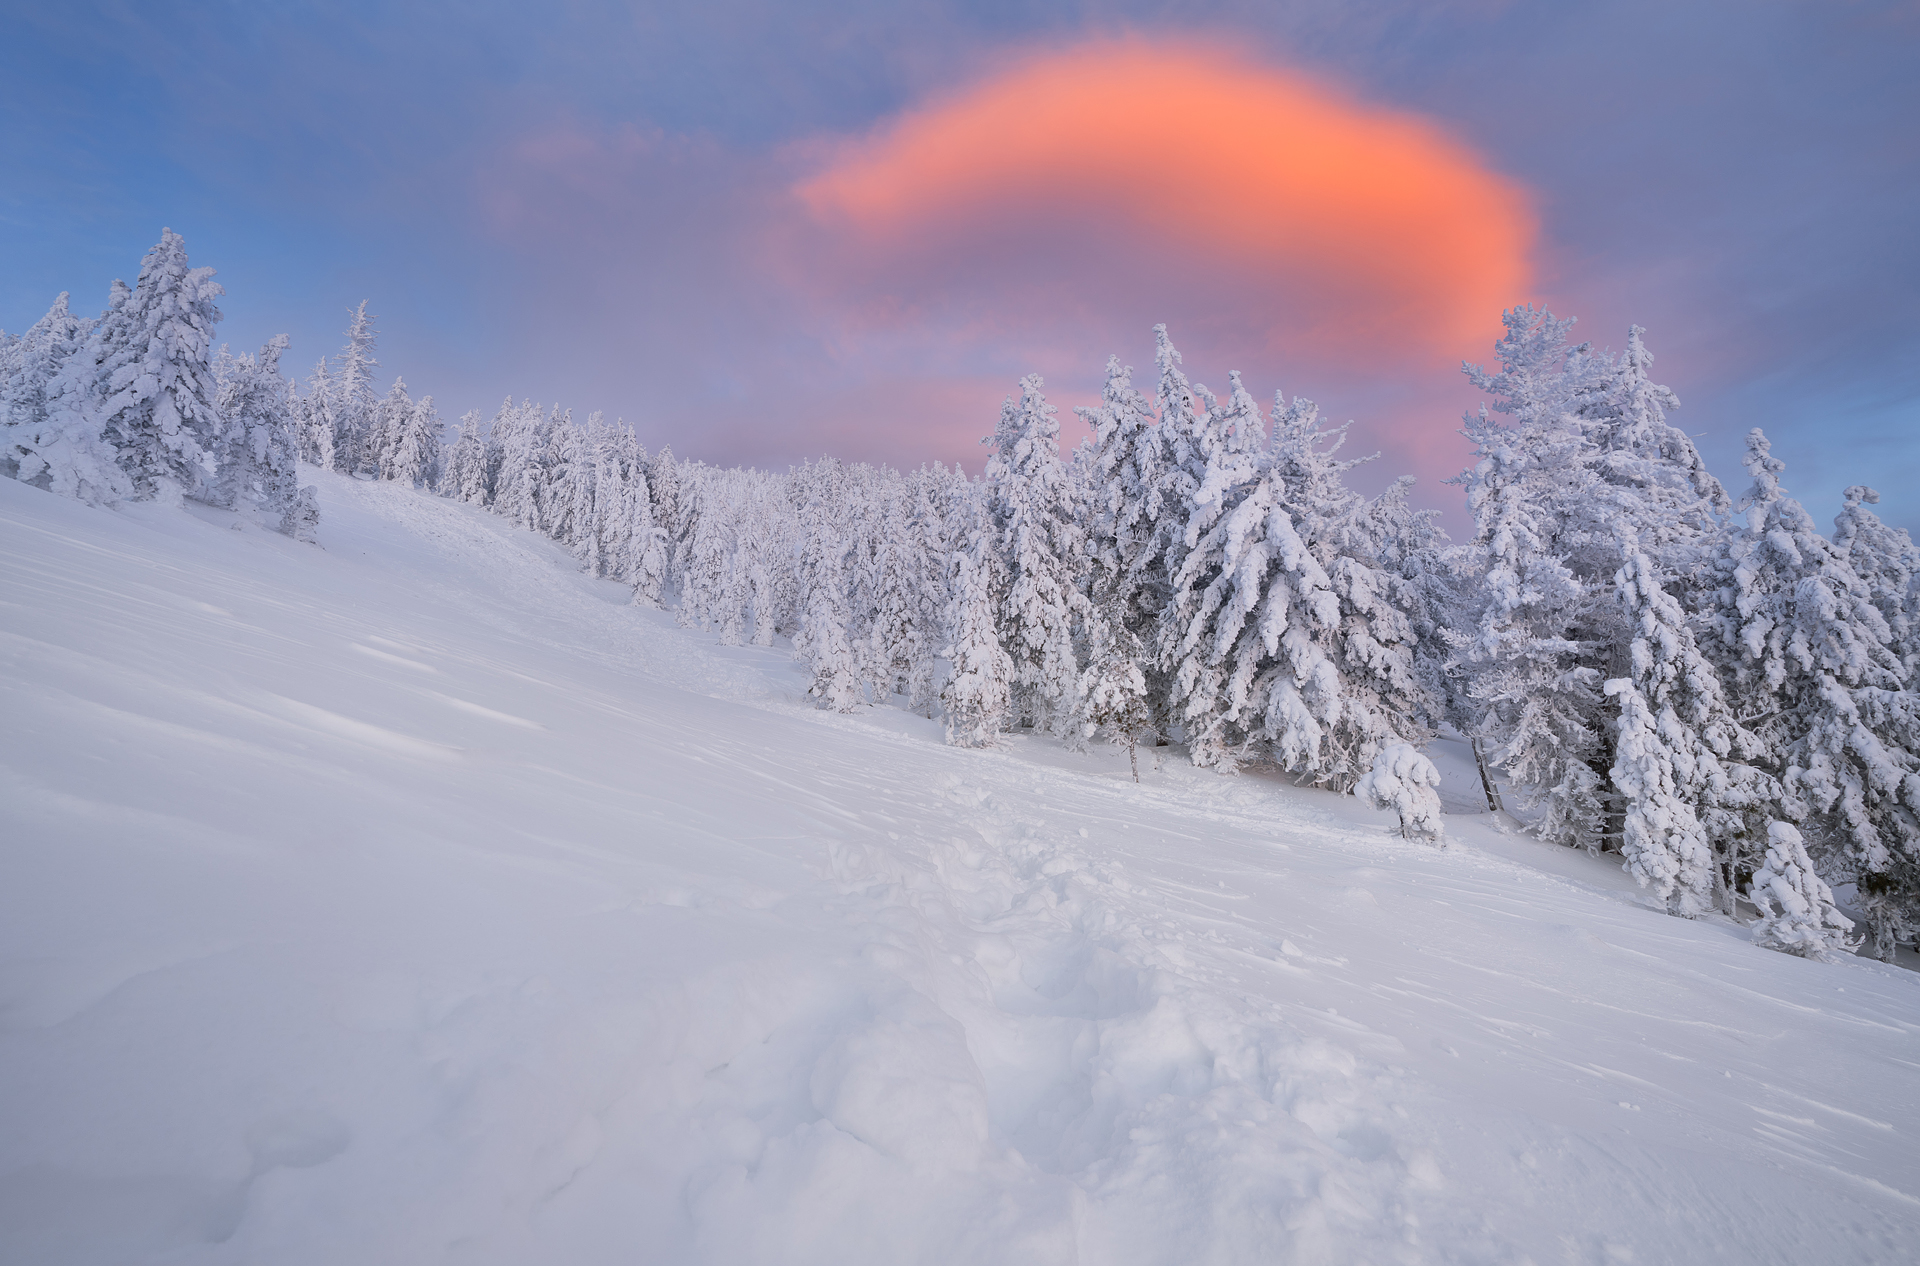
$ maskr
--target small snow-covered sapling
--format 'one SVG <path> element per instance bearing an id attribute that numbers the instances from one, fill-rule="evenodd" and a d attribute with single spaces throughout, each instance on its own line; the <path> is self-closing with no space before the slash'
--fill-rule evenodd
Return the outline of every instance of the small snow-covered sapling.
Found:
<path id="1" fill-rule="evenodd" d="M 1439 772 L 1429 759 L 1410 744 L 1396 743 L 1385 747 L 1375 757 L 1371 768 L 1355 786 L 1355 794 L 1378 809 L 1391 809 L 1398 814 L 1401 834 L 1404 838 L 1427 840 L 1444 846 L 1444 829 L 1440 799 L 1437 792 L 1440 781 Z"/>

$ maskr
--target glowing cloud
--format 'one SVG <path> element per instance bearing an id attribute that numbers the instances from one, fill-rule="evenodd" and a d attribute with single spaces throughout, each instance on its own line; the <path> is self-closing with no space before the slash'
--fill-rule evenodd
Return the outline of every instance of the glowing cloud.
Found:
<path id="1" fill-rule="evenodd" d="M 872 136 L 835 147 L 796 192 L 811 215 L 839 243 L 832 265 L 876 315 L 943 302 L 934 293 L 1040 271 L 1056 297 L 1084 282 L 1077 300 L 1104 307 L 1107 295 L 1146 280 L 1164 305 L 1168 290 L 1200 290 L 1232 310 L 1242 346 L 1305 351 L 1348 364 L 1480 355 L 1497 332 L 1499 311 L 1527 296 L 1536 223 L 1527 194 L 1430 120 L 1365 105 L 1322 82 L 1206 45 L 1124 39 L 1030 57 L 988 81 L 900 118 Z M 1113 277 L 1116 248 L 1132 276 Z"/>

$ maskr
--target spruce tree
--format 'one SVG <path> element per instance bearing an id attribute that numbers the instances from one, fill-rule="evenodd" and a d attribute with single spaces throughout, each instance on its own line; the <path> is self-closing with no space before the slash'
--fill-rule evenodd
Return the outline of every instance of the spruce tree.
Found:
<path id="1" fill-rule="evenodd" d="M 1139 636 L 1126 626 L 1120 602 L 1114 601 L 1090 611 L 1087 662 L 1081 681 L 1082 716 L 1087 738 L 1104 732 L 1112 742 L 1126 747 L 1133 779 L 1138 782 L 1137 746 L 1140 739 L 1151 732 L 1152 718 L 1143 666 L 1151 659 L 1148 649 Z"/>
<path id="2" fill-rule="evenodd" d="M 1714 607 L 1714 649 L 1738 709 L 1755 731 L 1781 789 L 1778 816 L 1798 824 L 1829 882 L 1856 882 L 1877 955 L 1890 962 L 1895 942 L 1912 936 L 1920 909 L 1920 697 L 1905 689 L 1905 670 L 1894 650 L 1887 621 L 1842 551 L 1819 534 L 1806 510 L 1780 486 L 1783 468 L 1760 429 L 1750 432 L 1745 465 L 1755 481 L 1720 546 Z"/>
<path id="3" fill-rule="evenodd" d="M 1651 361 L 1637 327 L 1629 331 L 1628 349 L 1618 359 L 1567 341 L 1573 322 L 1526 306 L 1505 313 L 1498 374 L 1468 365 L 1468 378 L 1495 398 L 1492 408 L 1467 417 L 1465 434 L 1476 444 L 1477 465 L 1455 481 L 1465 485 L 1477 528 L 1471 548 L 1481 594 L 1477 628 L 1457 635 L 1451 668 L 1464 676 L 1469 728 L 1541 812 L 1533 829 L 1546 838 L 1593 849 L 1622 847 L 1628 796 L 1612 780 L 1619 732 L 1618 705 L 1603 684 L 1626 673 L 1632 633 L 1612 587 L 1632 541 L 1649 558 L 1660 584 L 1697 573 L 1726 495 L 1705 471 L 1693 443 L 1664 416 L 1678 401 L 1646 376 Z"/>
<path id="4" fill-rule="evenodd" d="M 335 469 L 337 445 L 337 424 L 334 414 L 335 383 L 329 363 L 324 357 L 316 366 L 308 381 L 307 391 L 297 398 L 295 405 L 295 425 L 300 461 L 327 469 Z"/>
<path id="5" fill-rule="evenodd" d="M 402 377 L 397 377 L 387 394 L 374 406 L 363 441 L 362 469 L 372 477 L 390 481 L 397 478 L 396 461 L 400 443 L 414 411 L 414 404 Z"/>
<path id="6" fill-rule="evenodd" d="M 121 495 L 112 452 L 91 418 L 70 419 L 91 429 L 71 436 L 64 425 L 54 425 L 51 405 L 61 370 L 86 341 L 91 323 L 70 313 L 68 294 L 62 291 L 48 311 L 21 336 L 8 342 L 0 369 L 0 473 L 50 489 L 57 482 L 70 491 L 90 486 L 102 495 L 82 497 L 88 500 L 106 500 Z"/>
<path id="7" fill-rule="evenodd" d="M 380 366 L 375 356 L 376 332 L 372 325 L 377 318 L 367 313 L 364 299 L 352 312 L 346 343 L 337 357 L 338 367 L 331 377 L 325 401 L 332 432 L 333 468 L 347 474 L 379 474 L 380 400 L 373 387 L 374 371 Z"/>
<path id="8" fill-rule="evenodd" d="M 1080 566 L 1085 557 L 1084 536 L 1072 513 L 1058 451 L 1058 424 L 1053 407 L 1044 400 L 1040 375 L 1022 378 L 1020 400 L 1007 399 L 995 434 L 984 442 L 994 446 L 985 473 L 986 506 L 1007 580 L 999 612 L 1000 640 L 1013 664 L 1013 706 L 1018 719 L 1060 737 L 1071 736 L 1077 721 L 1079 674 L 1074 638 L 1075 626 L 1087 610 Z"/>
<path id="9" fill-rule="evenodd" d="M 941 694 L 947 743 L 958 746 L 989 747 L 1008 725 L 1014 664 L 1002 647 L 997 628 L 1004 576 L 992 529 L 986 523 L 976 522 L 964 528 L 953 557 L 950 609 L 946 622 L 950 637 L 943 654 L 952 667 Z"/>
<path id="10" fill-rule="evenodd" d="M 840 463 L 828 461 L 815 468 L 816 476 L 801 511 L 800 624 L 794 639 L 795 656 L 807 664 L 812 679 L 808 691 L 820 707 L 839 712 L 852 712 L 865 701 L 860 663 L 854 644 L 854 613 L 851 607 L 852 569 L 855 540 L 847 530 L 847 492 L 851 483 Z"/>
<path id="11" fill-rule="evenodd" d="M 222 317 L 214 301 L 223 293 L 210 268 L 190 269 L 181 237 L 165 229 L 161 241 L 147 255 L 132 293 L 109 309 L 90 334 L 86 351 L 70 359 L 65 369 L 86 376 L 65 398 L 70 411 L 94 417 L 139 499 L 163 495 L 202 497 L 215 474 L 213 452 L 219 427 L 212 359 L 214 327 Z M 91 431 L 92 424 L 82 419 L 79 429 Z"/>
<path id="12" fill-rule="evenodd" d="M 279 363 L 289 340 L 282 334 L 263 346 L 257 355 L 233 357 L 224 346 L 216 359 L 217 411 L 221 420 L 214 451 L 216 473 L 205 499 L 224 508 L 254 507 L 282 522 L 298 493 L 298 443 L 290 386 L 280 373 Z"/>
<path id="13" fill-rule="evenodd" d="M 1756 944 L 1804 957 L 1828 959 L 1838 951 L 1855 949 L 1858 941 L 1850 935 L 1854 924 L 1839 911 L 1828 886 L 1816 872 L 1799 832 L 1788 824 L 1774 820 L 1770 826 L 1764 856 L 1754 876 L 1750 894 L 1760 916 L 1751 930 Z"/>
<path id="14" fill-rule="evenodd" d="M 1113 628 L 1100 647 L 1104 657 L 1136 655 L 1130 662 L 1142 677 L 1148 733 L 1164 711 L 1167 688 L 1152 651 L 1167 593 L 1166 579 L 1156 568 L 1164 480 L 1161 449 L 1151 400 L 1132 385 L 1132 368 L 1109 355 L 1100 406 L 1078 411 L 1094 434 L 1093 484 L 1086 524 L 1090 565 L 1089 602 Z M 1130 673 L 1109 662 L 1100 675 L 1120 674 L 1116 681 L 1130 680 Z"/>
<path id="15" fill-rule="evenodd" d="M 1888 625 L 1889 647 L 1903 666 L 1903 683 L 1909 690 L 1920 686 L 1920 552 L 1905 529 L 1891 527 L 1866 507 L 1879 503 L 1880 494 L 1870 487 L 1858 485 L 1845 489 L 1843 511 L 1836 517 L 1833 543 L 1867 587 L 1869 595 Z"/>
<path id="16" fill-rule="evenodd" d="M 481 420 L 477 411 L 470 411 L 462 417 L 458 437 L 448 453 L 439 488 L 442 494 L 467 503 L 486 506 L 491 498 L 491 482 L 489 478 L 486 441 L 481 436 Z"/>
<path id="17" fill-rule="evenodd" d="M 1616 578 L 1619 598 L 1632 630 L 1629 674 L 1607 681 L 1605 691 L 1618 705 L 1616 757 L 1609 775 L 1626 798 L 1622 852 L 1628 872 L 1662 899 L 1670 913 L 1694 918 L 1720 903 L 1733 915 L 1738 872 L 1749 868 L 1759 844 L 1753 816 L 1778 794 L 1774 782 L 1748 761 L 1760 754 L 1759 739 L 1739 723 L 1713 664 L 1697 645 L 1693 622 L 1663 585 L 1648 555 L 1635 550 Z"/>
<path id="18" fill-rule="evenodd" d="M 443 426 L 434 405 L 433 397 L 429 394 L 412 403 L 399 427 L 398 437 L 387 465 L 387 478 L 419 487 L 432 488 L 438 486 L 443 453 L 441 437 Z"/>

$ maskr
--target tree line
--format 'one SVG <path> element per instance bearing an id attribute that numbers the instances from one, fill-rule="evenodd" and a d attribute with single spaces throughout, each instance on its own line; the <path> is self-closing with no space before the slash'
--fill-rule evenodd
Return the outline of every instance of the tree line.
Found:
<path id="1" fill-rule="evenodd" d="M 1418 750 L 1443 730 L 1458 731 L 1525 797 L 1541 838 L 1613 854 L 1678 917 L 1754 905 L 1760 942 L 1815 957 L 1859 944 L 1830 887 L 1856 884 L 1872 951 L 1885 960 L 1920 928 L 1920 551 L 1872 512 L 1873 489 L 1851 487 L 1830 534 L 1787 491 L 1764 434 L 1748 436 L 1745 491 L 1729 495 L 1679 428 L 1638 326 L 1617 354 L 1571 339 L 1573 322 L 1527 306 L 1507 312 L 1495 368 L 1465 367 L 1490 403 L 1464 421 L 1475 460 L 1457 479 L 1475 519 L 1472 539 L 1454 544 L 1409 499 L 1410 477 L 1371 497 L 1347 486 L 1346 425 L 1329 426 L 1311 401 L 1277 392 L 1264 408 L 1233 372 L 1223 396 L 1190 379 L 1164 325 L 1156 328 L 1151 383 L 1110 357 L 1099 404 L 1079 410 L 1093 437 L 1063 454 L 1057 412 L 1033 374 L 1003 403 L 980 477 L 934 464 L 909 472 L 828 458 L 783 472 L 716 468 L 646 449 L 627 425 L 508 399 L 489 420 L 470 412 L 449 445 L 430 397 L 377 389 L 374 320 L 359 306 L 342 349 L 296 388 L 279 371 L 284 336 L 249 356 L 212 349 L 218 289 L 170 231 L 98 319 L 72 316 L 65 295 L 21 338 L 0 335 L 0 471 L 93 503 L 176 495 L 268 515 L 283 530 L 311 540 L 318 506 L 296 463 L 433 490 L 560 541 L 591 570 L 730 644 L 790 642 L 820 706 L 844 712 L 892 701 L 942 719 L 950 743 L 983 746 L 1010 732 L 1179 746 L 1195 764 L 1224 771 L 1254 764 L 1399 808 L 1409 835 L 1439 834 L 1434 768 Z"/>

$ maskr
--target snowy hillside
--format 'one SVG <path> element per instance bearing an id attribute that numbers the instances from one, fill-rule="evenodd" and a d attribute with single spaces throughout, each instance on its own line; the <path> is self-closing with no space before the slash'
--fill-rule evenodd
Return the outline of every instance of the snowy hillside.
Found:
<path id="1" fill-rule="evenodd" d="M 816 712 L 784 651 L 722 648 L 582 573 L 559 547 L 472 506 L 320 473 L 321 550 L 208 508 L 96 510 L 0 479 L 0 634 L 5 648 L 0 916 L 0 1261 L 28 1263 L 485 1263 L 1912 1262 L 1920 1249 L 1920 976 L 1862 960 L 1824 965 L 1754 948 L 1731 922 L 1663 915 L 1610 863 L 1490 830 L 1485 816 L 1449 815 L 1447 851 L 1391 837 L 1387 813 L 1259 776 L 1220 777 L 1172 760 L 1134 786 L 1116 748 L 1078 756 L 1039 739 L 979 752 L 943 746 L 936 724 L 901 711 Z"/>

